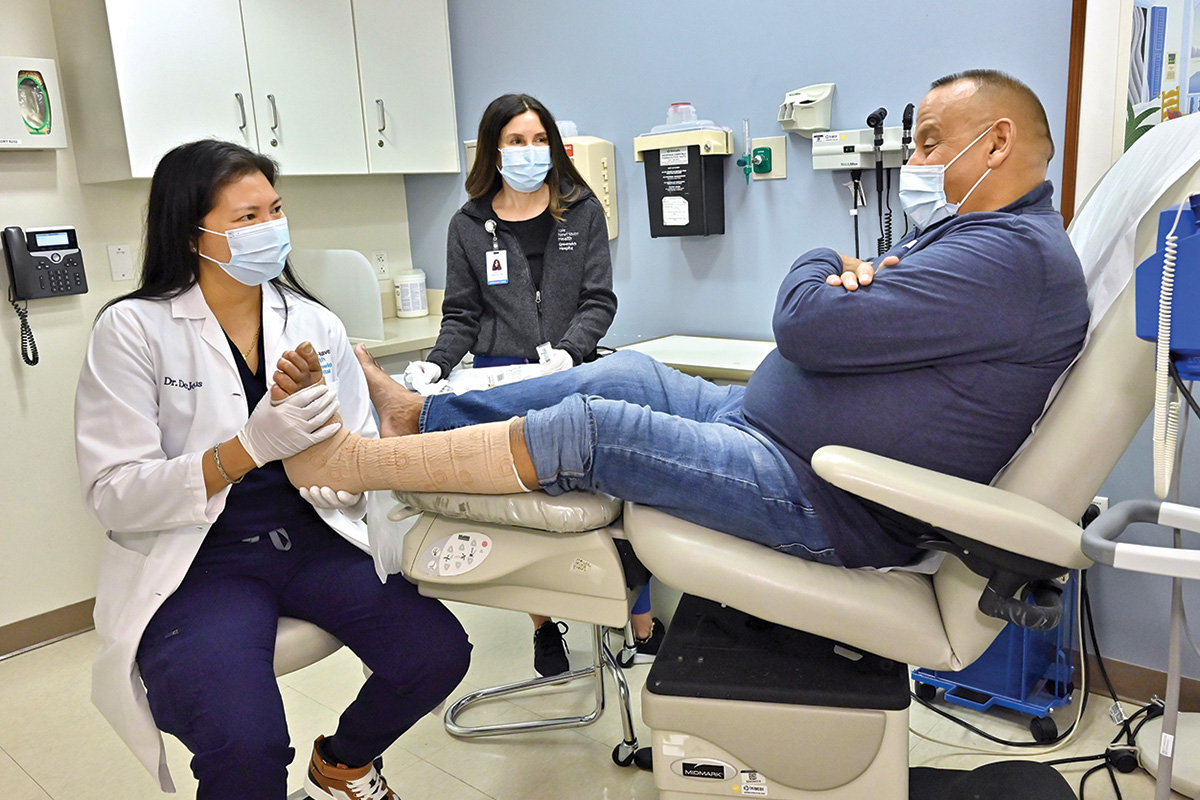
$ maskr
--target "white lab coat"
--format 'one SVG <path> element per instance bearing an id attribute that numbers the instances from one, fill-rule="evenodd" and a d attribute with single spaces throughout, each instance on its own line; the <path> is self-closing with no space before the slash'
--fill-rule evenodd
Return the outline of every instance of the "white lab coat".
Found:
<path id="1" fill-rule="evenodd" d="M 227 488 L 207 499 L 201 462 L 213 445 L 231 438 L 246 422 L 248 413 L 241 380 L 223 331 L 197 286 L 171 300 L 125 300 L 107 309 L 94 326 L 75 397 L 77 457 L 85 504 L 109 531 L 102 553 L 94 617 L 101 645 L 93 664 L 93 702 L 146 768 L 158 778 L 164 791 L 174 791 L 161 735 L 155 726 L 135 660 L 138 643 L 149 621 L 165 599 L 180 585 L 210 526 L 224 508 Z M 329 310 L 289 292 L 285 328 L 283 297 L 269 284 L 263 290 L 262 334 L 268 380 L 281 353 L 310 340 L 321 357 L 326 379 L 337 390 L 343 422 L 349 429 L 371 437 L 379 435 L 370 408 L 364 376 L 354 356 L 341 321 Z M 318 511 L 334 530 L 366 550 L 365 524 L 338 511 Z"/>

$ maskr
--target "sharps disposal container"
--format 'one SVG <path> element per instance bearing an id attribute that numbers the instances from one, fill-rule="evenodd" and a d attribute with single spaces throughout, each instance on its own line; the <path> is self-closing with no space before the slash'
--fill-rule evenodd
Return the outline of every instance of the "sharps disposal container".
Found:
<path id="1" fill-rule="evenodd" d="M 635 160 L 644 162 L 651 237 L 724 234 L 724 158 L 733 152 L 732 131 L 709 120 L 698 120 L 690 103 L 676 103 L 668 110 L 668 122 L 634 139 Z"/>
<path id="2" fill-rule="evenodd" d="M 396 317 L 401 318 L 406 318 L 427 316 L 429 312 L 428 307 L 425 278 L 425 274 L 420 268 L 398 272 L 393 277 L 396 299 Z"/>

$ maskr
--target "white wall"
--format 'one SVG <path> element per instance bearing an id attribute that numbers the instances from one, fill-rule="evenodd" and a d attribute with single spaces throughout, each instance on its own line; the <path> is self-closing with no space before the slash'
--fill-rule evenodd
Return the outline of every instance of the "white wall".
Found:
<path id="1" fill-rule="evenodd" d="M 74 457 L 72 397 L 93 317 L 108 299 L 134 289 L 134 281 L 115 283 L 110 278 L 106 245 L 120 243 L 134 244 L 137 259 L 148 181 L 80 185 L 72 148 L 57 151 L 0 152 L 0 226 L 74 225 L 78 229 L 90 290 L 87 295 L 31 301 L 28 312 L 42 360 L 36 368 L 22 363 L 17 318 L 6 302 L 0 310 L 0 414 L 4 442 L 0 462 L 0 626 L 94 597 L 98 547 L 103 532 L 82 507 Z M 279 183 L 296 248 L 387 249 L 392 272 L 411 267 L 404 183 L 402 176 L 283 177 Z M 5 0 L 0 28 L 0 54 L 58 59 L 48 0 Z M 0 292 L 7 293 L 7 273 L 0 277 Z M 69 129 L 72 109 L 68 97 L 65 114 Z"/>

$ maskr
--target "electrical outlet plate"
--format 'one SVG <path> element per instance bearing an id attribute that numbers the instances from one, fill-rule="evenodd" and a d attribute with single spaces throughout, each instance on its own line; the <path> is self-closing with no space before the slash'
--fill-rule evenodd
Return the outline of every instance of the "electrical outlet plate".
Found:
<path id="1" fill-rule="evenodd" d="M 375 270 L 377 277 L 381 278 L 385 278 L 389 277 L 388 262 L 387 252 L 382 250 L 372 251 L 371 263 Z"/>
<path id="2" fill-rule="evenodd" d="M 1109 498 L 1102 496 L 1095 496 L 1092 502 L 1098 508 L 1101 513 L 1105 512 L 1109 506 Z"/>

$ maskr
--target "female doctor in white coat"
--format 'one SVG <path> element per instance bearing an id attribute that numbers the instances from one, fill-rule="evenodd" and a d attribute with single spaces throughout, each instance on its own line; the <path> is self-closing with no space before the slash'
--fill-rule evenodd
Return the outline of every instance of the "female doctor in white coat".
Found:
<path id="1" fill-rule="evenodd" d="M 334 433 L 336 425 L 327 422 L 339 403 L 343 424 L 364 435 L 377 436 L 363 377 L 340 321 L 298 285 L 285 261 L 290 246 L 272 161 L 235 144 L 206 140 L 178 147 L 160 160 L 151 185 L 141 285 L 108 305 L 96 319 L 76 397 L 77 454 L 85 502 L 108 531 L 99 579 L 94 621 L 102 644 L 93 669 L 93 701 L 165 790 L 173 790 L 159 729 L 173 734 L 189 748 L 201 798 L 284 800 L 287 767 L 294 755 L 272 666 L 277 620 L 284 615 L 310 620 L 348 645 L 373 672 L 354 701 L 342 714 L 335 734 L 315 742 L 304 785 L 311 797 L 395 798 L 372 763 L 397 738 L 457 686 L 468 666 L 470 646 L 458 621 L 439 602 L 422 597 L 404 580 L 381 583 L 364 551 L 363 498 L 316 487 L 297 492 L 288 482 L 279 461 Z M 330 388 L 317 386 L 286 399 L 273 386 L 283 351 L 314 346 Z"/>

